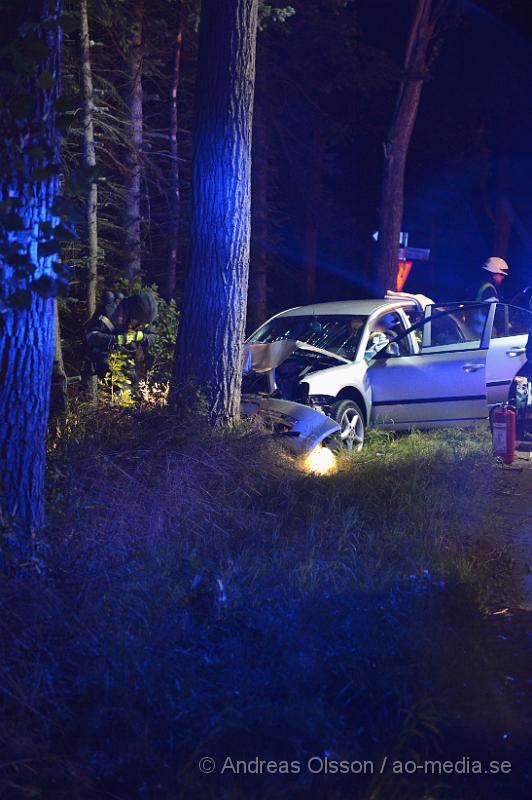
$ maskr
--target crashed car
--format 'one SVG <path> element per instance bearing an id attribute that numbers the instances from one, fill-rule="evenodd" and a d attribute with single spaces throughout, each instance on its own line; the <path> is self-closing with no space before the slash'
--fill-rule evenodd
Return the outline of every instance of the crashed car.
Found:
<path id="1" fill-rule="evenodd" d="M 368 428 L 377 427 L 392 430 L 469 425 L 488 418 L 492 407 L 508 398 L 511 384 L 524 362 L 527 335 L 532 323 L 531 311 L 499 303 L 459 303 L 437 304 L 422 296 L 395 294 L 384 299 L 332 302 L 288 309 L 266 321 L 246 342 L 242 408 L 244 413 L 261 415 L 277 434 L 285 436 L 294 453 L 305 453 L 320 444 L 360 451 Z"/>

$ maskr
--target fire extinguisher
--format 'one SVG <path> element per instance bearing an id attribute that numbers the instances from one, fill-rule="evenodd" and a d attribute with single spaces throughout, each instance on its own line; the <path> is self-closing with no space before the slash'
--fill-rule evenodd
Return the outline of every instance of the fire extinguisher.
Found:
<path id="1" fill-rule="evenodd" d="M 492 443 L 494 455 L 499 456 L 504 464 L 512 464 L 515 458 L 516 428 L 516 417 L 515 410 L 506 402 L 501 405 L 496 407 L 492 414 Z"/>

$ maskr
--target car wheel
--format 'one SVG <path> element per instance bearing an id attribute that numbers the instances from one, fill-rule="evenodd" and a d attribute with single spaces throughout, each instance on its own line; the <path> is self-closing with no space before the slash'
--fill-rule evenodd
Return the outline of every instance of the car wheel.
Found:
<path id="1" fill-rule="evenodd" d="M 347 450 L 353 452 L 357 452 L 361 450 L 364 443 L 365 429 L 364 416 L 359 406 L 353 400 L 345 399 L 333 404 L 331 416 L 340 426 L 340 431 L 334 436 L 334 442 L 330 443 L 338 449 L 342 447 Z"/>

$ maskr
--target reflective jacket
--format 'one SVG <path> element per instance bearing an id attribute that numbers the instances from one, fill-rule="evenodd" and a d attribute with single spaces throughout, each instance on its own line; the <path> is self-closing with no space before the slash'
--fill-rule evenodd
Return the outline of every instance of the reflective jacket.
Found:
<path id="1" fill-rule="evenodd" d="M 105 313 L 94 317 L 89 324 L 89 329 L 85 338 L 87 350 L 87 355 L 94 373 L 103 379 L 109 370 L 109 354 L 113 351 L 119 351 L 133 358 L 139 348 L 147 349 L 152 345 L 156 337 L 153 326 L 144 326 L 138 329 L 144 334 L 141 341 L 128 344 L 119 344 L 118 336 L 127 334 L 127 329 L 117 328 Z"/>
<path id="2" fill-rule="evenodd" d="M 480 287 L 475 298 L 476 302 L 499 302 L 500 300 L 496 286 L 490 282 L 486 280 Z"/>

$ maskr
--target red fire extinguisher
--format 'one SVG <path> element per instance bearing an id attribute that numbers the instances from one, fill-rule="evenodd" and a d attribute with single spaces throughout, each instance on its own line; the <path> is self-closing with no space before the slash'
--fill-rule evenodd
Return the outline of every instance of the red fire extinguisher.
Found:
<path id="1" fill-rule="evenodd" d="M 501 458 L 504 464 L 512 464 L 515 458 L 516 426 L 516 415 L 514 410 L 508 403 L 504 403 L 494 409 L 492 416 L 492 439 L 493 453 Z"/>

